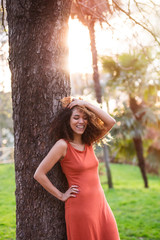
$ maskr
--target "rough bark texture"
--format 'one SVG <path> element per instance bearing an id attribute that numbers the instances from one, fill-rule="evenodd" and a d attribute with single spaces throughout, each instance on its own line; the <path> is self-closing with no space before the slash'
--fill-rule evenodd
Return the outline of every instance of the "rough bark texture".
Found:
<path id="1" fill-rule="evenodd" d="M 50 140 L 48 134 L 50 123 L 54 115 L 60 107 L 59 102 L 60 99 L 70 94 L 70 87 L 69 76 L 67 70 L 67 64 L 68 50 L 67 43 L 68 21 L 70 10 L 71 0 L 27 0 L 23 1 L 15 0 L 6 0 L 9 29 L 9 37 L 10 53 L 9 60 L 12 77 L 12 91 L 15 149 L 16 194 L 16 202 L 17 240 L 59 240 L 66 239 L 64 212 L 64 204 L 60 201 L 45 191 L 33 178 L 34 172 L 41 161 L 53 144 Z M 62 191 L 66 190 L 67 184 L 66 179 L 61 170 L 58 162 L 48 175 L 56 187 Z"/>
<path id="2" fill-rule="evenodd" d="M 144 182 L 145 189 L 146 188 L 150 187 L 148 185 L 148 183 L 147 176 L 145 166 L 145 160 L 143 152 L 143 147 L 142 136 L 141 138 L 140 134 L 136 134 L 138 135 L 134 137 L 133 140 L 135 147 L 136 152 L 138 161 L 138 166 L 139 164 L 140 169 Z M 138 121 L 142 120 L 140 118 L 142 117 L 138 117 L 136 114 L 139 109 L 139 105 L 137 103 L 135 98 L 130 96 L 129 101 L 130 107 L 135 117 Z"/>

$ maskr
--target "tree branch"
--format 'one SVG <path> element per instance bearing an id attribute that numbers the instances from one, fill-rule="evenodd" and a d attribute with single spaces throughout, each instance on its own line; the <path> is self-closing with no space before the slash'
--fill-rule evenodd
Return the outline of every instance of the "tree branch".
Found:
<path id="1" fill-rule="evenodd" d="M 135 0 L 133 0 L 138 10 L 142 16 L 146 23 L 147 21 L 148 25 L 149 25 L 153 28 L 152 24 L 150 22 L 142 12 L 142 8 L 140 7 L 138 2 Z M 147 6 L 148 8 L 148 5 Z"/>
<path id="2" fill-rule="evenodd" d="M 82 7 L 85 8 L 90 12 L 91 16 L 95 17 L 96 18 L 100 21 L 102 22 L 106 22 L 109 26 L 110 27 L 112 27 L 109 22 L 108 22 L 106 18 L 105 18 L 99 14 L 98 14 L 94 11 L 91 9 L 94 7 L 91 8 L 82 3 L 83 2 L 77 1 L 77 3 L 80 7 L 81 9 Z M 82 9 L 81 12 L 83 12 Z M 83 15 L 85 15 L 84 13 Z"/>
<path id="3" fill-rule="evenodd" d="M 130 15 L 130 0 L 128 2 L 128 12 Z"/>
<path id="4" fill-rule="evenodd" d="M 150 33 L 155 40 L 158 44 L 159 46 L 160 44 L 160 42 L 154 33 L 145 26 L 136 20 L 127 12 L 123 9 L 113 0 L 112 1 L 117 9 L 124 13 L 124 14 L 128 16 L 129 20 L 130 19 L 138 25 L 140 26 L 145 30 Z"/>

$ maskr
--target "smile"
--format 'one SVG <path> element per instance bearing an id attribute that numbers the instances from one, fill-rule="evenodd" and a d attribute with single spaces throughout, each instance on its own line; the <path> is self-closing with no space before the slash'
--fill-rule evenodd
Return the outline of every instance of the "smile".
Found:
<path id="1" fill-rule="evenodd" d="M 84 129 L 85 127 L 86 126 L 79 125 L 75 126 L 79 129 Z"/>

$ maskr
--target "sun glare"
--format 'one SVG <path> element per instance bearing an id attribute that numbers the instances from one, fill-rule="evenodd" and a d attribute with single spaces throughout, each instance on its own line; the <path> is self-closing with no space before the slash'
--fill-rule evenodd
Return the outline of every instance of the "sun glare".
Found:
<path id="1" fill-rule="evenodd" d="M 150 40 L 150 36 L 145 32 L 137 25 L 133 27 L 132 24 L 133 23 L 121 24 L 126 21 L 124 16 L 121 22 L 118 18 L 113 18 L 111 22 L 113 26 L 114 26 L 116 30 L 112 31 L 112 29 L 108 27 L 107 23 L 103 23 L 103 28 L 101 28 L 99 24 L 95 25 L 96 48 L 99 56 L 106 55 L 106 56 L 115 55 L 130 51 L 131 49 L 135 49 L 142 44 L 147 45 Z M 69 35 L 68 39 L 69 49 L 69 63 L 70 73 L 93 73 L 92 66 L 92 57 L 90 45 L 90 40 L 88 28 L 82 24 L 79 20 L 69 18 Z M 134 36 L 138 33 L 136 32 L 140 33 L 137 40 Z"/>
<path id="2" fill-rule="evenodd" d="M 68 39 L 69 49 L 69 66 L 70 72 L 71 74 L 76 73 L 91 73 L 93 72 L 92 65 L 92 57 L 90 45 L 90 40 L 88 28 L 80 23 L 79 20 L 70 18 L 69 21 L 69 35 Z M 119 44 L 118 41 L 113 40 L 113 36 L 111 31 L 104 25 L 104 29 L 102 29 L 98 24 L 95 25 L 96 39 L 96 47 L 99 55 L 109 55 L 114 53 L 115 54 L 119 52 L 120 50 L 124 50 L 125 46 L 126 45 Z"/>
<path id="3" fill-rule="evenodd" d="M 69 47 L 69 63 L 70 73 L 91 73 L 92 71 L 92 58 L 90 48 L 90 44 L 89 33 L 87 27 L 83 26 L 78 20 L 74 20 L 70 19 L 69 22 L 69 35 L 68 39 Z"/>
<path id="4" fill-rule="evenodd" d="M 1 75 L 0 82 L 0 91 L 9 92 L 11 91 L 11 75 L 8 64 L 7 63 L 8 52 L 9 48 L 8 43 L 7 43 L 3 45 L 3 48 L 1 45 L 1 50 L 3 55 L 4 53 L 4 58 L 6 58 L 6 60 L 2 61 L 1 60 L 0 67 L 0 77 Z"/>

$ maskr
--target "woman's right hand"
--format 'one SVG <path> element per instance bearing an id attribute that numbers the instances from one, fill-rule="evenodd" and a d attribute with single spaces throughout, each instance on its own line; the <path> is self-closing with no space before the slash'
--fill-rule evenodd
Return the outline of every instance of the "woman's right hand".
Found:
<path id="1" fill-rule="evenodd" d="M 72 185 L 66 192 L 62 194 L 62 197 L 61 199 L 64 203 L 68 198 L 72 197 L 76 197 L 76 194 L 79 193 L 79 190 L 77 185 Z"/>

